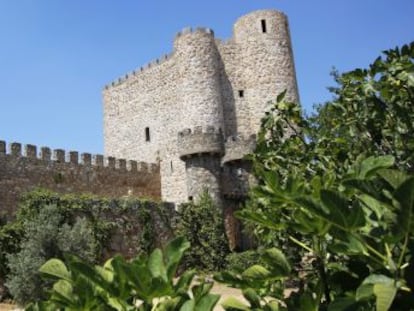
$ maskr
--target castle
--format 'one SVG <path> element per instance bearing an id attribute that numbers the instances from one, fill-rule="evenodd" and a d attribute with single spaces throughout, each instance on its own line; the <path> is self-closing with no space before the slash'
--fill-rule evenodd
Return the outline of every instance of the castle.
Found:
<path id="1" fill-rule="evenodd" d="M 231 215 L 245 199 L 253 179 L 250 173 L 250 163 L 243 157 L 254 149 L 255 137 L 269 102 L 286 89 L 288 100 L 299 101 L 287 18 L 283 13 L 273 10 L 260 10 L 243 16 L 235 22 L 232 39 L 224 41 L 215 38 L 212 30 L 204 28 L 185 29 L 176 35 L 172 53 L 107 85 L 103 91 L 105 156 L 85 153 L 79 156 L 78 152 L 55 149 L 10 143 L 8 149 L 6 142 L 0 140 L 0 216 L 13 217 L 21 194 L 40 186 L 61 193 L 89 193 L 105 197 L 142 196 L 174 203 L 187 202 L 197 198 L 206 188 L 217 204 L 223 208 L 228 235 L 236 239 L 237 225 Z"/>
<path id="2" fill-rule="evenodd" d="M 230 206 L 244 200 L 251 181 L 249 163 L 243 157 L 254 149 L 255 135 L 259 130 L 261 118 L 268 107 L 268 103 L 286 88 L 288 100 L 298 101 L 298 93 L 287 17 L 283 13 L 273 10 L 259 10 L 239 18 L 234 25 L 232 38 L 225 41 L 215 38 L 212 30 L 207 28 L 184 29 L 175 36 L 173 53 L 132 72 L 106 86 L 103 92 L 104 106 L 104 146 L 106 155 L 160 164 L 162 200 L 181 203 L 197 198 L 205 188 L 219 205 Z"/>

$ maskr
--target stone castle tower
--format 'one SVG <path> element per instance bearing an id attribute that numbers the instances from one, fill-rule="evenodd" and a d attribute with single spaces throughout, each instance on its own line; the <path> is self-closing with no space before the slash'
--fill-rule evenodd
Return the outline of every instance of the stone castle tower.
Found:
<path id="1" fill-rule="evenodd" d="M 297 86 L 287 17 L 283 13 L 273 10 L 259 10 L 239 18 L 234 25 L 232 38 L 225 41 L 215 38 L 212 30 L 204 28 L 186 28 L 175 36 L 173 52 L 121 78 L 105 87 L 103 92 L 104 102 L 104 129 L 105 155 L 147 162 L 159 162 L 160 166 L 162 200 L 180 203 L 195 199 L 204 189 L 208 189 L 213 198 L 222 206 L 233 206 L 244 199 L 249 185 L 249 163 L 242 158 L 254 149 L 255 135 L 259 129 L 261 119 L 269 104 L 281 92 L 286 89 L 288 100 L 298 101 Z"/>

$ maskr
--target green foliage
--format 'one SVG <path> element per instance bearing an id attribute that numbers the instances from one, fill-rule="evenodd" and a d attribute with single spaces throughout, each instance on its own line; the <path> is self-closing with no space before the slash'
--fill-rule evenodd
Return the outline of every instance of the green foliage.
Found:
<path id="1" fill-rule="evenodd" d="M 293 269 L 285 281 L 271 283 L 277 285 L 277 291 L 265 284 L 251 284 L 257 296 L 244 293 L 251 306 L 232 307 L 238 310 L 286 310 L 413 310 L 414 271 L 412 267 L 414 244 L 413 238 L 414 178 L 410 175 L 413 171 L 414 140 L 412 135 L 414 123 L 414 43 L 384 52 L 385 58 L 379 58 L 367 69 L 359 69 L 340 75 L 334 75 L 339 87 L 331 89 L 335 95 L 332 101 L 318 107 L 315 115 L 306 118 L 295 103 L 286 102 L 282 93 L 263 120 L 256 151 L 251 157 L 259 184 L 251 193 L 250 203 L 238 216 L 254 226 L 260 245 L 277 246 L 285 251 Z M 240 287 L 245 281 L 242 272 L 226 282 Z M 292 279 L 298 290 L 287 297 L 282 293 Z M 276 306 L 269 306 L 267 296 L 283 302 Z M 302 259 L 297 261 L 293 254 L 299 255 Z M 262 271 L 263 276 L 272 276 Z"/>
<path id="2" fill-rule="evenodd" d="M 285 92 L 279 95 L 274 105 L 262 120 L 256 152 L 252 156 L 259 178 L 262 170 L 277 170 L 281 175 L 283 182 L 287 182 L 287 177 L 291 175 L 309 180 L 318 175 L 322 175 L 326 172 L 335 172 L 320 182 L 328 185 L 333 182 L 332 178 L 342 177 L 348 170 L 351 164 L 361 157 L 391 155 L 395 158 L 396 166 L 406 172 L 413 172 L 414 143 L 411 135 L 414 131 L 414 77 L 414 41 L 408 45 L 384 52 L 385 58 L 378 57 L 367 69 L 357 69 L 340 75 L 335 72 L 335 79 L 339 86 L 330 89 L 334 95 L 333 100 L 317 107 L 316 113 L 310 117 L 303 116 L 299 105 L 284 100 Z"/>
<path id="3" fill-rule="evenodd" d="M 250 307 L 232 297 L 225 300 L 222 305 L 225 310 L 265 310 L 263 311 L 279 310 L 280 299 L 283 299 L 283 281 L 290 275 L 291 267 L 283 253 L 279 250 L 275 248 L 271 248 L 262 253 L 260 260 L 261 264 L 256 264 L 242 271 L 226 271 L 216 275 L 215 279 L 220 282 L 225 283 L 233 287 L 240 288 L 245 299 L 249 302 Z"/>
<path id="4" fill-rule="evenodd" d="M 255 250 L 248 250 L 243 252 L 237 253 L 230 253 L 226 258 L 227 264 L 226 269 L 233 271 L 242 271 L 246 269 L 256 263 L 257 263 L 260 252 Z"/>
<path id="5" fill-rule="evenodd" d="M 87 258 L 91 261 L 97 261 L 104 256 L 108 256 L 110 239 L 114 236 L 122 237 L 123 248 L 128 250 L 127 256 L 131 256 L 138 253 L 148 253 L 159 243 L 172 233 L 168 222 L 171 218 L 169 212 L 173 212 L 160 204 L 130 199 L 111 200 L 87 196 L 63 195 L 41 190 L 27 193 L 22 200 L 15 220 L 2 227 L 0 231 L 0 246 L 2 260 L 0 264 L 0 280 L 2 284 L 8 275 L 8 286 L 15 299 L 20 302 L 42 297 L 42 286 L 37 271 L 40 266 L 48 259 L 54 257 L 63 258 L 64 253 L 82 254 L 82 258 Z M 163 230 L 156 232 L 156 222 Z"/>
<path id="6" fill-rule="evenodd" d="M 209 294 L 212 284 L 202 282 L 195 285 L 191 285 L 195 275 L 195 271 L 188 271 L 184 273 L 174 283 L 174 277 L 183 254 L 191 246 L 186 240 L 180 237 L 170 242 L 163 251 L 159 249 L 154 250 L 148 257 L 142 255 L 128 262 L 123 257 L 117 256 L 109 260 L 102 266 L 93 266 L 75 257 L 68 258 L 66 266 L 63 261 L 56 259 L 51 259 L 40 268 L 41 273 L 55 281 L 48 300 L 40 303 L 31 304 L 26 310 L 120 310 L 137 310 L 142 311 L 157 310 L 172 311 L 176 310 L 189 311 L 209 311 L 213 309 L 219 299 L 218 295 Z"/>
<path id="7" fill-rule="evenodd" d="M 30 219 L 38 213 L 44 205 L 55 204 L 61 212 L 66 222 L 72 225 L 77 216 L 84 216 L 91 222 L 95 237 L 98 242 L 98 247 L 97 252 L 101 253 L 105 251 L 105 245 L 107 245 L 112 235 L 116 233 L 126 237 L 127 248 L 131 250 L 127 255 L 132 256 L 138 252 L 150 252 L 161 241 L 157 239 L 160 232 L 156 232 L 156 226 L 155 221 L 159 221 L 159 223 L 165 230 L 164 234 L 169 238 L 171 234 L 171 226 L 169 222 L 172 217 L 171 212 L 173 210 L 160 203 L 151 202 L 132 198 L 120 199 L 108 199 L 87 195 L 63 195 L 40 189 L 26 194 L 22 199 L 17 215 L 17 221 L 21 221 L 25 219 Z"/>
<path id="8" fill-rule="evenodd" d="M 59 212 L 56 206 L 51 205 L 43 208 L 36 217 L 23 223 L 24 236 L 20 246 L 21 250 L 17 253 L 8 255 L 9 273 L 6 284 L 15 300 L 20 303 L 37 300 L 43 297 L 44 293 L 43 290 L 44 282 L 41 281 L 38 274 L 38 269 L 48 258 L 57 257 L 61 257 L 64 252 L 75 253 L 82 258 L 91 262 L 95 260 L 95 249 L 96 243 L 92 231 L 84 218 L 78 218 L 72 227 L 66 223 L 62 224 L 63 217 Z"/>
<path id="9" fill-rule="evenodd" d="M 226 256 L 230 252 L 224 227 L 224 222 L 222 212 L 214 203 L 208 192 L 204 192 L 196 203 L 189 203 L 181 205 L 178 212 L 179 220 L 177 227 L 177 234 L 184 236 L 188 239 L 191 244 L 191 248 L 186 254 L 183 261 L 184 268 L 196 268 L 205 271 L 218 271 L 222 269 L 226 266 Z"/>
<path id="10" fill-rule="evenodd" d="M 287 231 L 287 228 L 296 228 L 304 237 L 301 241 L 290 235 L 291 241 L 310 255 L 304 261 L 305 270 L 295 270 L 290 274 L 288 262 L 279 251 L 272 251 L 272 261 L 266 261 L 270 265 L 266 267 L 255 265 L 241 273 L 225 272 L 216 278 L 237 287 L 253 289 L 256 299 L 261 301 L 259 310 L 266 310 L 268 296 L 284 302 L 288 310 L 374 310 L 413 310 L 414 302 L 414 276 L 407 268 L 412 262 L 414 242 L 414 176 L 404 175 L 399 171 L 385 168 L 394 164 L 391 158 L 386 156 L 378 158 L 370 158 L 355 164 L 343 180 L 339 181 L 339 185 L 330 188 L 318 187 L 308 189 L 302 186 L 303 180 L 293 179 L 289 182 L 296 185 L 287 189 L 280 183 L 278 173 L 269 172 L 265 182 L 255 190 L 254 195 L 259 200 L 266 201 L 270 208 L 277 209 L 283 205 L 287 212 L 277 219 L 258 211 L 241 211 L 240 216 L 248 221 L 257 222 L 274 230 Z M 300 285 L 297 292 L 286 298 L 284 294 L 285 283 L 273 281 L 276 276 L 283 277 L 284 281 L 293 280 Z M 253 309 L 255 303 L 244 294 Z M 286 226 L 276 226 L 280 222 Z M 249 282 L 252 277 L 256 282 Z M 279 309 L 284 310 L 281 303 Z"/>
<path id="11" fill-rule="evenodd" d="M 7 254 L 17 253 L 20 249 L 20 242 L 22 234 L 22 227 L 20 224 L 8 223 L 10 224 L 5 224 L 0 227 L 0 301 L 8 297 L 9 294 L 7 289 L 4 284 L 6 277 L 9 273 L 9 269 L 7 263 Z"/>

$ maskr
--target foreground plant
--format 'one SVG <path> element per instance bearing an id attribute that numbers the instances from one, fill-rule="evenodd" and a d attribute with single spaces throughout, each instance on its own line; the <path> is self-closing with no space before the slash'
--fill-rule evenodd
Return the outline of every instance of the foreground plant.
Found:
<path id="1" fill-rule="evenodd" d="M 289 274 L 289 265 L 281 252 L 274 249 L 265 254 L 264 265 L 256 265 L 242 272 L 230 272 L 219 274 L 218 280 L 243 289 L 243 294 L 250 304 L 250 307 L 231 300 L 226 302 L 226 310 L 327 310 L 331 311 L 342 310 L 414 310 L 414 275 L 413 271 L 414 231 L 414 177 L 388 168 L 394 165 L 394 157 L 387 156 L 376 158 L 369 158 L 355 164 L 338 186 L 328 188 L 323 187 L 319 177 L 313 178 L 308 186 L 302 181 L 290 178 L 286 185 L 280 181 L 277 172 L 264 172 L 264 183 L 253 191 L 253 198 L 266 207 L 266 212 L 247 210 L 241 212 L 239 216 L 246 220 L 277 231 L 283 231 L 296 246 L 298 253 L 301 249 L 308 254 L 302 262 L 302 268 L 298 266 Z M 285 290 L 288 279 L 296 288 L 289 296 Z M 292 227 L 299 234 L 295 236 L 290 234 Z"/>
<path id="2" fill-rule="evenodd" d="M 213 284 L 201 281 L 198 285 L 191 285 L 195 275 L 195 271 L 186 271 L 179 279 L 174 282 L 174 278 L 181 258 L 190 245 L 184 238 L 177 238 L 169 243 L 163 251 L 156 249 L 148 257 L 141 256 L 128 262 L 123 257 L 117 256 L 109 260 L 102 266 L 92 266 L 74 257 L 69 257 L 67 263 L 57 259 L 51 259 L 41 267 L 40 272 L 45 276 L 56 280 L 51 291 L 51 295 L 47 301 L 30 305 L 26 310 L 116 310 L 123 311 L 136 310 L 140 311 L 155 310 L 172 311 L 176 310 L 189 311 L 193 310 L 208 311 L 213 310 L 220 296 L 209 293 Z"/>

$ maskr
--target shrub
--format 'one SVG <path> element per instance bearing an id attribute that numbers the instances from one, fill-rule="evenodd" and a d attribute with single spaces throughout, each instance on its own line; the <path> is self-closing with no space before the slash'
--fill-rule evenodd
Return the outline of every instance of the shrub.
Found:
<path id="1" fill-rule="evenodd" d="M 10 223 L 1 226 L 0 229 L 0 301 L 1 301 L 9 297 L 9 293 L 7 289 L 4 284 L 6 278 L 9 273 L 9 269 L 7 263 L 7 255 L 18 252 L 20 248 L 20 242 L 22 235 L 22 227 L 20 223 Z"/>
<path id="2" fill-rule="evenodd" d="M 197 268 L 204 271 L 217 271 L 223 269 L 226 265 L 226 255 L 230 252 L 224 227 L 224 222 L 222 212 L 214 203 L 210 195 L 205 191 L 200 197 L 198 201 L 194 203 L 189 203 L 181 205 L 178 212 L 179 216 L 177 227 L 177 233 L 187 238 L 191 244 L 191 248 L 185 256 L 183 262 L 185 268 Z"/>
<path id="3" fill-rule="evenodd" d="M 249 267 L 253 265 L 258 263 L 260 259 L 260 252 L 256 250 L 249 250 L 244 252 L 236 253 L 231 253 L 227 255 L 226 259 L 227 265 L 226 269 L 233 271 L 243 271 L 247 269 Z"/>
<path id="4" fill-rule="evenodd" d="M 43 288 L 45 284 L 39 277 L 38 269 L 50 258 L 55 257 L 62 258 L 64 253 L 69 252 L 76 253 L 80 257 L 90 262 L 94 261 L 96 253 L 95 251 L 96 243 L 91 229 L 85 218 L 78 218 L 73 226 L 63 222 L 63 217 L 58 208 L 52 204 L 41 209 L 38 215 L 31 220 L 27 219 L 23 224 L 24 236 L 20 246 L 21 250 L 15 254 L 11 254 L 7 256 L 10 272 L 6 284 L 15 300 L 19 303 L 25 303 L 29 301 L 36 301 L 44 297 L 44 293 Z"/>

